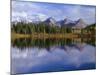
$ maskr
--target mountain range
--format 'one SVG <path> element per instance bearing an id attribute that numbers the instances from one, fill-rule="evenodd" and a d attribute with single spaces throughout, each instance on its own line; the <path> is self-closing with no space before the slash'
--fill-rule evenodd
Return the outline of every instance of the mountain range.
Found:
<path id="1" fill-rule="evenodd" d="M 85 23 L 83 19 L 78 19 L 77 21 L 73 21 L 67 18 L 63 19 L 64 20 L 56 21 L 54 18 L 50 17 L 45 20 L 43 21 L 34 21 L 34 20 L 30 22 L 37 23 L 41 23 L 41 22 L 47 25 L 52 26 L 65 27 L 78 28 L 82 29 L 83 28 L 87 27 L 89 25 Z M 24 20 L 23 22 L 24 22 L 28 23 L 29 21 Z M 16 22 L 15 21 L 15 23 L 16 23 Z"/>
<path id="2" fill-rule="evenodd" d="M 63 20 L 57 21 L 53 18 L 51 17 L 47 19 L 42 23 L 45 23 L 50 26 L 57 26 L 61 27 L 61 26 L 65 27 L 78 28 L 84 28 L 88 26 L 84 21 L 83 19 L 78 19 L 77 21 L 73 21 L 66 18 Z"/>

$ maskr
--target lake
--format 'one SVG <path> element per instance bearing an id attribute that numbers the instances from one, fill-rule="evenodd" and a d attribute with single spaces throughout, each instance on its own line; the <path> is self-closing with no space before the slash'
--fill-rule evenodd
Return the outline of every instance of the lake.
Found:
<path id="1" fill-rule="evenodd" d="M 96 50 L 95 39 L 93 38 L 88 38 L 84 39 L 80 38 L 68 39 L 39 39 L 25 38 L 21 38 L 19 39 L 12 40 L 11 47 L 11 73 L 14 74 L 32 73 L 47 72 L 64 71 L 80 70 L 95 69 L 96 67 Z"/>

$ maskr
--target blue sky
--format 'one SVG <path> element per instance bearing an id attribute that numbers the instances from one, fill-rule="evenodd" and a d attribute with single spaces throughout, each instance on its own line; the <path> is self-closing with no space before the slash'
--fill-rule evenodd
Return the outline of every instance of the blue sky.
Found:
<path id="1" fill-rule="evenodd" d="M 62 19 L 67 18 L 74 21 L 79 19 L 81 18 L 88 24 L 96 23 L 95 22 L 96 15 L 95 8 L 96 10 L 95 6 L 90 6 L 86 5 L 88 6 L 84 5 L 86 6 L 82 5 L 76 5 L 62 4 L 46 3 L 34 2 L 16 1 L 12 1 L 12 21 L 16 21 L 16 20 L 18 21 L 23 20 L 27 20 L 31 22 L 32 21 L 36 21 L 40 20 L 43 21 L 48 18 L 51 17 L 52 17 L 56 20 L 58 21 L 59 20 L 64 20 Z"/>

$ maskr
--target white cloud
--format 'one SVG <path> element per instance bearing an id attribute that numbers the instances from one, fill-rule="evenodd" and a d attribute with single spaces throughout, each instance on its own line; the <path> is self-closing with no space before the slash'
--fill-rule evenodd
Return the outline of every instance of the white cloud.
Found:
<path id="1" fill-rule="evenodd" d="M 22 11 L 24 12 L 12 12 L 12 21 L 18 21 L 25 20 L 27 17 L 28 16 L 26 12 Z"/>
<path id="2" fill-rule="evenodd" d="M 60 20 L 66 18 L 66 17 L 72 20 L 76 20 L 80 18 L 83 18 L 84 19 L 86 23 L 94 23 L 95 21 L 95 13 L 96 15 L 95 11 L 95 7 L 86 6 L 76 5 L 77 6 L 73 5 L 61 5 L 63 6 L 57 5 L 57 7 L 55 3 L 55 5 L 51 4 L 36 3 L 34 2 L 21 2 L 13 1 L 12 4 L 12 13 L 20 12 L 18 13 L 21 14 L 22 14 L 22 15 L 19 15 L 20 18 L 20 16 L 22 17 L 23 14 L 23 17 L 25 17 L 25 14 L 27 14 L 26 18 L 30 20 L 30 21 L 32 20 L 36 20 L 36 21 L 40 20 L 42 21 L 49 17 L 53 17 L 57 20 Z M 18 19 L 18 17 L 15 18 Z"/>
<path id="3" fill-rule="evenodd" d="M 40 21 L 38 20 L 42 21 L 46 19 L 48 17 L 46 15 L 40 12 L 41 11 L 41 7 L 37 5 L 30 2 L 27 3 L 27 2 L 22 3 L 24 2 L 19 2 L 13 1 L 12 4 L 12 21 L 16 21 L 25 20 L 32 22 L 33 21 Z"/>

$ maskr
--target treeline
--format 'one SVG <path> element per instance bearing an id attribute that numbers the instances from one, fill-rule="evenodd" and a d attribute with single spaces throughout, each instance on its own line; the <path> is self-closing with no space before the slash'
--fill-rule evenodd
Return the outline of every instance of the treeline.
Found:
<path id="1" fill-rule="evenodd" d="M 60 26 L 52 25 L 52 26 L 42 22 L 40 23 L 28 23 L 22 22 L 18 22 L 16 23 L 12 23 L 11 28 L 11 32 L 22 34 L 27 34 L 40 33 L 76 33 L 74 32 L 79 33 L 75 31 L 77 30 L 76 28 L 76 30 L 74 29 L 73 28 L 74 31 L 71 30 L 73 29 L 68 27 L 67 26 L 63 26 L 59 27 Z M 90 25 L 85 28 L 81 29 L 81 34 L 84 33 L 86 33 L 95 34 L 96 30 L 96 26 L 97 25 L 93 24 L 91 25 Z"/>
<path id="2" fill-rule="evenodd" d="M 29 23 L 20 22 L 16 23 L 12 23 L 11 30 L 13 32 L 23 34 L 31 34 L 36 32 L 37 33 L 71 33 L 71 28 L 65 27 L 59 27 L 55 25 L 53 26 L 48 25 L 44 23 L 36 23 L 38 24 L 34 23 Z"/>
<path id="3" fill-rule="evenodd" d="M 82 33 L 90 33 L 94 35 L 96 34 L 96 24 L 93 24 L 86 27 L 87 28 L 82 29 Z"/>

